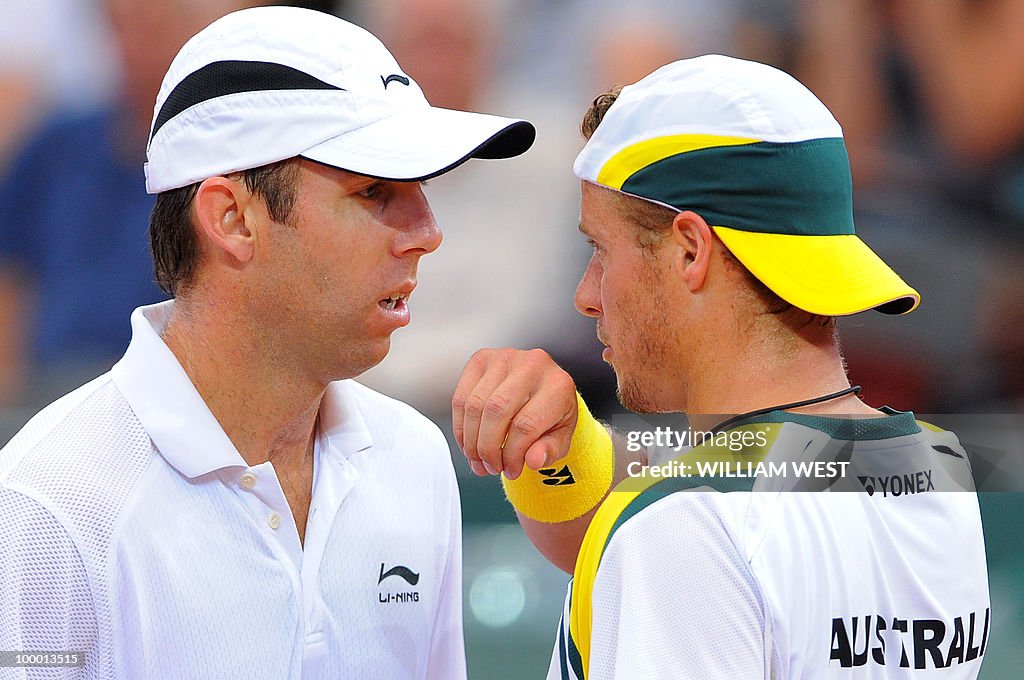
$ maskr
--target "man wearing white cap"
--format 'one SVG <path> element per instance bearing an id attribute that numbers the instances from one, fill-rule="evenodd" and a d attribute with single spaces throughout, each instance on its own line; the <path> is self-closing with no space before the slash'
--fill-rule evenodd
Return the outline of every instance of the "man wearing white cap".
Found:
<path id="1" fill-rule="evenodd" d="M 634 437 L 614 451 L 610 433 L 590 415 L 568 376 L 539 351 L 482 350 L 469 362 L 453 398 L 455 434 L 476 472 L 503 472 L 505 489 L 529 537 L 552 562 L 573 573 L 548 678 L 976 678 L 991 625 L 986 564 L 980 515 L 967 455 L 955 436 L 888 407 L 876 410 L 858 399 L 846 376 L 835 327 L 836 317 L 871 310 L 900 315 L 916 307 L 920 297 L 854 234 L 849 167 L 839 125 L 814 95 L 787 74 L 765 65 L 719 56 L 706 56 L 665 65 L 636 84 L 597 97 L 582 123 L 588 142 L 574 165 L 582 184 L 581 230 L 593 245 L 593 256 L 575 294 L 578 311 L 594 318 L 624 406 L 641 413 L 685 413 L 697 438 L 644 454 Z"/>
<path id="2" fill-rule="evenodd" d="M 319 12 L 270 6 L 228 14 L 190 39 L 171 64 L 157 99 L 146 168 L 147 190 L 158 195 L 150 226 L 157 278 L 175 300 L 134 311 L 132 344 L 112 370 L 41 411 L 0 453 L 0 650 L 26 652 L 2 662 L 32 666 L 12 677 L 60 674 L 37 666 L 63 666 L 65 678 L 464 678 L 461 608 L 461 531 L 459 499 L 445 439 L 436 427 L 409 407 L 348 380 L 382 360 L 392 332 L 408 323 L 418 261 L 442 241 L 419 183 L 473 158 L 503 158 L 523 153 L 533 141 L 534 128 L 525 121 L 433 108 L 380 42 L 362 29 Z"/>

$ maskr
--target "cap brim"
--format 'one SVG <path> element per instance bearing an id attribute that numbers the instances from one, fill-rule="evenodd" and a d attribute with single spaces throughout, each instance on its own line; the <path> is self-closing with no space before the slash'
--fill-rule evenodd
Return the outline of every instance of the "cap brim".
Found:
<path id="1" fill-rule="evenodd" d="M 529 149 L 537 135 L 534 126 L 526 121 L 490 115 L 432 107 L 418 107 L 406 110 L 321 143 L 301 153 L 303 157 L 354 173 L 396 181 L 413 181 L 430 179 L 449 171 L 471 158 L 497 159 L 517 156 Z"/>
<path id="2" fill-rule="evenodd" d="M 805 311 L 826 316 L 848 315 L 872 309 L 888 314 L 905 314 L 916 308 L 920 301 L 920 294 L 906 283 L 862 241 L 855 235 L 804 236 L 750 232 L 715 226 L 715 232 L 734 255 L 753 275 L 784 300 Z"/>

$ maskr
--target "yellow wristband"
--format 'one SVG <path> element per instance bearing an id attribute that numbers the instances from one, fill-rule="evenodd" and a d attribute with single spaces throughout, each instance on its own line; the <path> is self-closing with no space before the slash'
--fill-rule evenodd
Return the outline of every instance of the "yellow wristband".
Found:
<path id="1" fill-rule="evenodd" d="M 594 508 L 605 496 L 612 483 L 614 464 L 614 452 L 611 438 L 606 429 L 593 418 L 581 396 L 577 393 L 578 417 L 568 454 L 549 468 L 535 470 L 525 467 L 517 479 L 509 480 L 502 476 L 502 481 L 508 501 L 522 514 L 535 520 L 547 523 L 558 523 L 578 518 Z"/>

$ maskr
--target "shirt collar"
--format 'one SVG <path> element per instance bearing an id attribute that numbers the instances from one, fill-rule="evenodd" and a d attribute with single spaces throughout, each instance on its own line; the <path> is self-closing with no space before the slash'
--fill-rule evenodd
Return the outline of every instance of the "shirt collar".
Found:
<path id="1" fill-rule="evenodd" d="M 356 396 L 354 383 L 350 379 L 329 383 L 321 403 L 319 414 L 320 418 L 319 426 L 321 435 L 330 445 L 330 449 L 346 458 L 352 454 L 367 449 L 373 445 L 373 440 Z"/>
<path id="2" fill-rule="evenodd" d="M 869 418 L 849 417 L 834 417 L 804 414 L 782 411 L 774 411 L 742 421 L 737 424 L 764 423 L 781 423 L 790 422 L 806 426 L 823 432 L 833 439 L 848 441 L 864 441 L 889 439 L 916 434 L 922 431 L 912 412 L 900 412 L 884 405 L 880 410 L 885 416 Z"/>
<path id="3" fill-rule="evenodd" d="M 175 356 L 160 337 L 174 308 L 174 300 L 137 308 L 131 315 L 132 339 L 124 356 L 111 369 L 112 380 L 123 395 L 160 453 L 170 465 L 190 479 L 228 467 L 247 467 L 246 463 L 209 409 Z M 355 452 L 372 446 L 372 439 L 353 392 L 351 381 L 340 381 L 329 384 L 320 409 L 320 428 L 332 450 L 346 457 Z"/>
<path id="4" fill-rule="evenodd" d="M 246 467 L 245 462 L 206 405 L 182 367 L 160 336 L 173 310 L 173 300 L 138 308 L 131 315 L 132 339 L 124 356 L 111 370 L 112 379 L 149 435 L 157 449 L 170 465 L 191 479 L 222 468 L 236 466 Z"/>

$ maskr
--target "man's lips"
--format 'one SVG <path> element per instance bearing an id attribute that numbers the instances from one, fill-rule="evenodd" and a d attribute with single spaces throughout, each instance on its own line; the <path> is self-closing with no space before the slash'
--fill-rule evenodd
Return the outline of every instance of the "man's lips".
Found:
<path id="1" fill-rule="evenodd" d="M 396 287 L 378 300 L 378 307 L 389 320 L 388 325 L 395 328 L 402 327 L 408 324 L 410 320 L 410 314 L 408 302 L 411 295 L 416 286 L 416 281 L 410 279 Z"/>
<path id="2" fill-rule="evenodd" d="M 407 306 L 408 300 L 417 284 L 415 280 L 410 279 L 396 287 L 390 292 L 378 301 L 378 305 L 389 311 L 398 308 L 403 308 Z"/>
<path id="3" fill-rule="evenodd" d="M 600 343 L 605 346 L 602 352 L 602 360 L 609 363 L 613 352 L 609 342 L 606 339 L 599 326 L 596 333 Z"/>

